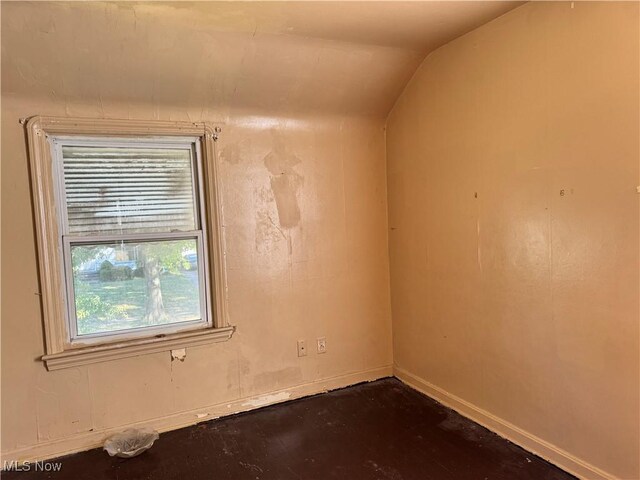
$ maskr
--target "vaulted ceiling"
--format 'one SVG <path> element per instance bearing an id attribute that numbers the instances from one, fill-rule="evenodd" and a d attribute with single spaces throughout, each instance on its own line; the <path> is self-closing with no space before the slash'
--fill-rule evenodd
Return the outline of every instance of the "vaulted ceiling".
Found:
<path id="1" fill-rule="evenodd" d="M 417 67 L 427 54 L 447 42 L 521 4 L 509 1 L 433 2 L 331 2 L 300 1 L 294 2 L 2 2 L 2 95 L 57 96 L 70 102 L 113 101 L 214 108 L 234 108 L 268 112 L 299 113 L 309 112 L 385 116 Z"/>

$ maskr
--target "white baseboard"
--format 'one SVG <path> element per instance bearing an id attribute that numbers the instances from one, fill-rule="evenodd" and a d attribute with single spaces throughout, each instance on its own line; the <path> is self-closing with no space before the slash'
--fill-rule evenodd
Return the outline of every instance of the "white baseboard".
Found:
<path id="1" fill-rule="evenodd" d="M 106 438 L 114 433 L 130 428 L 149 427 L 164 432 L 193 425 L 197 423 L 294 399 L 316 394 L 362 382 L 377 380 L 392 375 L 392 365 L 380 368 L 348 374 L 303 384 L 253 397 L 247 397 L 228 402 L 208 406 L 163 417 L 81 434 L 40 443 L 32 446 L 17 449 L 1 453 L 0 465 L 7 461 L 31 462 L 50 459 L 102 446 Z"/>
<path id="2" fill-rule="evenodd" d="M 421 392 L 462 415 L 483 426 L 512 442 L 548 461 L 579 478 L 587 480 L 618 480 L 616 477 L 576 457 L 556 446 L 446 391 L 416 376 L 401 368 L 394 366 L 394 376 L 409 386 Z"/>

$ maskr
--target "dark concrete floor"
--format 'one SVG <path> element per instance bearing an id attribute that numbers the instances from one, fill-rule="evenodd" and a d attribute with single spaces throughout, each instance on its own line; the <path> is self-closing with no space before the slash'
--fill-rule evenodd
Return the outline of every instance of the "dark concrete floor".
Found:
<path id="1" fill-rule="evenodd" d="M 212 421 L 162 434 L 152 449 L 133 459 L 110 458 L 105 452 L 98 449 L 62 458 L 62 470 L 56 473 L 18 472 L 3 473 L 2 480 L 46 478 L 82 480 L 122 479 L 253 480 L 307 480 L 324 479 L 357 480 L 373 479 L 406 480 L 499 479 L 566 480 L 574 477 L 472 422 L 394 379 L 384 379 Z"/>

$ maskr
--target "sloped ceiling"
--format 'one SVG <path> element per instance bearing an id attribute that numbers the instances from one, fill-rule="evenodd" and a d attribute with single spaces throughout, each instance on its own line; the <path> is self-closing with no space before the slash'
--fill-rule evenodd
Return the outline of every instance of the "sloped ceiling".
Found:
<path id="1" fill-rule="evenodd" d="M 2 95 L 56 96 L 71 102 L 129 102 L 209 108 L 233 108 L 285 114 L 314 113 L 385 116 L 419 64 L 430 51 L 517 6 L 523 2 L 326 2 L 2 2 Z"/>

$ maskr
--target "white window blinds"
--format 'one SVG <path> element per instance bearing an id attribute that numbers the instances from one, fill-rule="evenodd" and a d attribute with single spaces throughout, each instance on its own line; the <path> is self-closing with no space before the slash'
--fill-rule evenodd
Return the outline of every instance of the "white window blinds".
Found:
<path id="1" fill-rule="evenodd" d="M 90 146 L 62 146 L 62 154 L 68 228 L 68 233 L 74 235 L 101 235 L 185 231 L 197 230 L 196 198 L 194 186 L 193 150 L 186 148 L 106 147 Z"/>

